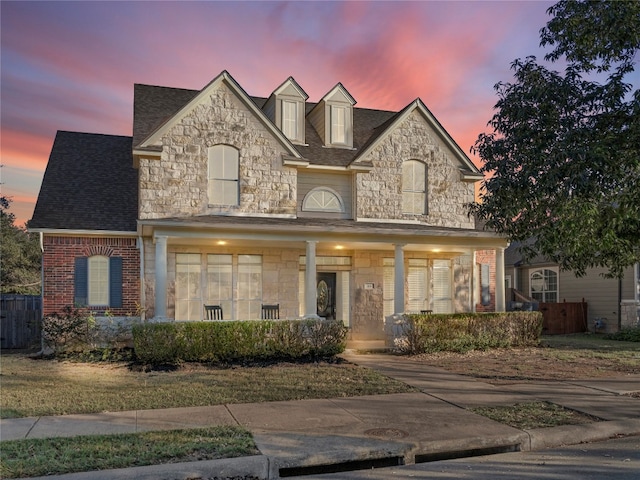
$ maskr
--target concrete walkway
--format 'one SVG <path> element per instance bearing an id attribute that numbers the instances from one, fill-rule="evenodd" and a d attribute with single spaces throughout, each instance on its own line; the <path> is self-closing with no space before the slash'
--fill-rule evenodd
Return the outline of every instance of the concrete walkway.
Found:
<path id="1" fill-rule="evenodd" d="M 373 369 L 415 387 L 417 391 L 412 393 L 342 398 L 152 410 L 0 420 L 0 440 L 136 432 L 154 430 L 203 427 L 213 425 L 241 425 L 251 431 L 261 455 L 244 458 L 136 468 L 44 477 L 48 479 L 157 479 L 230 478 L 244 475 L 267 479 L 346 469 L 399 465 L 469 454 L 541 449 L 554 446 L 606 439 L 615 435 L 640 435 L 640 399 L 625 394 L 640 391 L 640 374 L 608 379 L 562 382 L 518 382 L 496 386 L 415 362 L 408 358 L 383 354 L 359 355 L 348 353 L 343 356 L 351 362 Z M 601 418 L 600 422 L 525 431 L 506 426 L 470 412 L 467 408 L 478 406 L 506 405 L 534 400 L 545 400 Z"/>

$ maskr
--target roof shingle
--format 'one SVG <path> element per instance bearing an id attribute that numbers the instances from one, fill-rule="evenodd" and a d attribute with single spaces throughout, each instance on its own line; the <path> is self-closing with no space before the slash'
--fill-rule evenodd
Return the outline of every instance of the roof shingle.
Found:
<path id="1" fill-rule="evenodd" d="M 133 167 L 132 148 L 132 138 L 128 136 L 120 136 L 58 131 L 52 149 L 32 219 L 29 223 L 29 229 L 62 229 L 101 230 L 135 232 L 137 227 L 138 185 L 137 170 Z"/>

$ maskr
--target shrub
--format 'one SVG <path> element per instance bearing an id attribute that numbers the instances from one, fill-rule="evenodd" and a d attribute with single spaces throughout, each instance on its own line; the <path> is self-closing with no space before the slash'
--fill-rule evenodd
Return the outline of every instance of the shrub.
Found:
<path id="1" fill-rule="evenodd" d="M 402 327 L 402 336 L 396 340 L 396 347 L 403 353 L 416 354 L 443 351 L 465 352 L 471 350 L 483 350 L 503 347 L 537 345 L 542 329 L 542 314 L 538 312 L 507 312 L 501 313 L 428 314 L 413 314 L 404 316 L 405 321 Z"/>
<path id="2" fill-rule="evenodd" d="M 44 346 L 51 348 L 54 355 L 73 355 L 79 353 L 86 354 L 99 352 L 99 355 L 92 355 L 96 358 L 102 357 L 106 358 L 118 357 L 118 351 L 124 350 L 130 346 L 131 334 L 131 324 L 140 320 L 137 316 L 115 317 L 108 311 L 101 317 L 96 318 L 90 310 L 65 305 L 61 314 L 54 313 L 45 317 L 42 323 L 42 337 Z"/>
<path id="3" fill-rule="evenodd" d="M 223 362 L 330 357 L 345 350 L 347 330 L 340 321 L 293 320 L 262 321 L 189 322 L 149 323 L 135 325 L 132 330 L 134 347 L 136 358 L 139 362 L 152 365 L 173 364 L 184 362 Z"/>
<path id="4" fill-rule="evenodd" d="M 43 319 L 42 326 L 42 337 L 44 345 L 52 349 L 55 354 L 62 352 L 64 350 L 80 348 L 87 343 L 89 332 L 95 324 L 95 320 L 87 311 L 69 306 L 65 306 L 61 314 L 57 312 L 47 316 Z"/>
<path id="5" fill-rule="evenodd" d="M 640 327 L 627 327 L 629 328 L 624 328 L 619 331 L 614 333 L 608 334 L 604 337 L 607 339 L 621 341 L 640 342 Z"/>

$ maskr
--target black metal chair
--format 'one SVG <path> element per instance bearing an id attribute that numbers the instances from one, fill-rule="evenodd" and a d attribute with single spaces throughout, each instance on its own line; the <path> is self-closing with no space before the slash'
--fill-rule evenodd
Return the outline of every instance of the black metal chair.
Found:
<path id="1" fill-rule="evenodd" d="M 221 305 L 204 305 L 205 312 L 205 316 L 207 320 L 223 320 L 223 313 Z"/>
<path id="2" fill-rule="evenodd" d="M 264 304 L 262 306 L 262 311 L 261 318 L 264 319 L 271 319 L 271 320 L 280 318 L 279 309 L 279 304 L 270 305 Z"/>

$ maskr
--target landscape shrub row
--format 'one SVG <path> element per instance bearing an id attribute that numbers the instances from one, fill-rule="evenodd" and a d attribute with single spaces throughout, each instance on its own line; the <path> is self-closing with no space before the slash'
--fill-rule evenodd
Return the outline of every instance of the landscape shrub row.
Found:
<path id="1" fill-rule="evenodd" d="M 396 341 L 396 348 L 404 353 L 415 354 L 442 351 L 464 352 L 472 350 L 481 350 L 519 346 L 533 346 L 538 345 L 542 329 L 542 312 L 518 312 L 486 313 L 437 314 L 408 314 L 404 316 L 405 321 L 400 326 L 400 334 Z"/>
<path id="2" fill-rule="evenodd" d="M 272 359 L 298 359 L 308 357 L 317 358 L 333 356 L 344 351 L 346 344 L 346 328 L 341 321 L 313 320 L 262 320 L 258 321 L 192 322 L 146 323 L 133 326 L 133 341 L 136 358 L 139 362 L 152 365 L 171 364 L 182 362 L 217 362 L 250 361 Z"/>
<path id="3" fill-rule="evenodd" d="M 640 342 L 640 326 L 638 327 L 628 327 L 624 328 L 617 332 L 605 335 L 607 339 L 621 341 Z"/>

